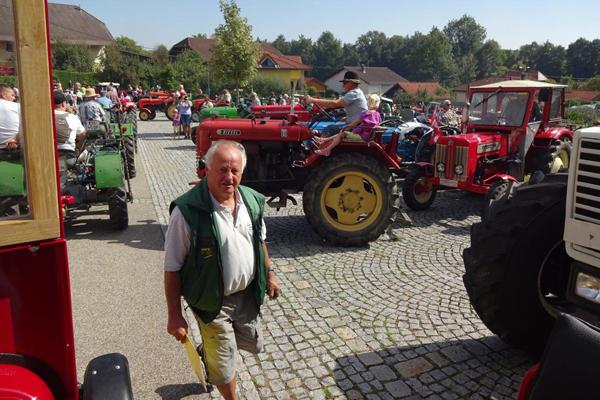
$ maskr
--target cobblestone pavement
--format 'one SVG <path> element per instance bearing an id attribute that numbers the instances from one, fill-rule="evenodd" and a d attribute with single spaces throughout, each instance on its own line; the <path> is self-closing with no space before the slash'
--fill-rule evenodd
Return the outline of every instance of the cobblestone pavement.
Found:
<path id="1" fill-rule="evenodd" d="M 441 192 L 430 211 L 410 213 L 414 224 L 408 228 L 395 227 L 394 231 L 403 238 L 399 241 L 379 240 L 364 248 L 344 248 L 328 246 L 314 233 L 304 218 L 301 205 L 267 213 L 268 246 L 283 289 L 282 296 L 276 301 L 268 301 L 263 310 L 265 326 L 265 351 L 258 355 L 242 354 L 239 388 L 244 399 L 383 399 L 406 398 L 448 399 L 514 398 L 520 380 L 532 362 L 525 355 L 508 347 L 488 331 L 471 308 L 462 282 L 463 266 L 461 255 L 469 240 L 469 226 L 477 221 L 482 199 L 467 193 Z M 188 182 L 194 179 L 195 148 L 190 141 L 173 137 L 167 120 L 141 122 L 140 151 L 160 223 L 165 230 L 168 219 L 168 205 L 174 198 L 188 189 Z M 215 390 L 211 397 L 218 398 Z"/>

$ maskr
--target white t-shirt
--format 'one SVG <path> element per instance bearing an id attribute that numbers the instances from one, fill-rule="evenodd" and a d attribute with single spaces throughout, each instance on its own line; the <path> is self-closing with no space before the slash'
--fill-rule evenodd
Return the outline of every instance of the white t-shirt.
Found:
<path id="1" fill-rule="evenodd" d="M 58 129 L 66 128 L 69 132 L 69 136 L 67 141 L 63 143 L 58 143 L 56 147 L 60 150 L 66 150 L 75 151 L 76 139 L 77 135 L 78 135 L 85 131 L 85 129 L 82 124 L 80 120 L 76 115 L 60 110 L 55 110 L 55 121 Z M 66 126 L 62 127 L 59 125 L 65 124 L 66 122 Z"/>
<path id="2" fill-rule="evenodd" d="M 247 288 L 255 275 L 252 225 L 249 213 L 239 194 L 236 190 L 236 209 L 237 217 L 234 222 L 231 211 L 217 202 L 212 195 L 210 196 L 213 203 L 214 216 L 221 239 L 220 250 L 223 267 L 224 293 L 227 296 Z M 171 215 L 165 241 L 165 253 L 164 270 L 171 272 L 179 271 L 184 264 L 191 245 L 190 237 L 191 233 L 190 228 L 178 207 L 175 207 Z M 261 237 L 263 241 L 266 237 L 266 227 L 263 219 Z"/>
<path id="3" fill-rule="evenodd" d="M 20 107 L 19 103 L 0 99 L 0 145 L 4 145 L 8 141 L 14 138 L 20 132 Z"/>

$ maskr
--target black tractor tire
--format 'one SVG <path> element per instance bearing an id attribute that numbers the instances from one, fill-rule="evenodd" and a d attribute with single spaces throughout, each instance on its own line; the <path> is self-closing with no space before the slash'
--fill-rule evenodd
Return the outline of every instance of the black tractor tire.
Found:
<path id="1" fill-rule="evenodd" d="M 139 113 L 139 119 L 142 121 L 147 121 L 151 119 L 152 112 L 149 112 L 145 110 L 141 110 Z"/>
<path id="2" fill-rule="evenodd" d="M 570 261 L 564 249 L 563 238 L 565 211 L 566 185 L 565 181 L 520 186 L 508 197 L 498 201 L 493 213 L 480 223 L 474 224 L 471 229 L 471 246 L 463 251 L 465 270 L 463 279 L 471 304 L 485 325 L 507 343 L 536 356 L 543 350 L 554 321 L 548 296 L 551 292 L 555 299 L 565 299 Z"/>
<path id="3" fill-rule="evenodd" d="M 398 196 L 395 183 L 391 174 L 376 158 L 360 154 L 343 153 L 327 159 L 309 174 L 303 192 L 303 207 L 308 222 L 317 233 L 331 244 L 346 246 L 358 246 L 365 245 L 379 237 L 393 221 L 398 205 Z"/>
<path id="4" fill-rule="evenodd" d="M 156 117 L 156 111 L 154 110 L 152 110 L 150 114 L 150 120 L 154 120 Z"/>
<path id="5" fill-rule="evenodd" d="M 132 124 L 133 130 L 133 137 L 135 149 L 135 153 L 139 152 L 138 151 L 138 146 L 137 139 L 138 141 L 137 120 L 135 110 L 132 109 L 127 111 L 125 118 L 125 122 L 128 123 Z"/>
<path id="6" fill-rule="evenodd" d="M 110 219 L 112 228 L 116 230 L 122 230 L 127 228 L 129 221 L 128 217 L 127 194 L 124 188 L 115 188 L 112 192 L 108 202 Z"/>
<path id="7" fill-rule="evenodd" d="M 488 218 L 494 210 L 496 205 L 506 197 L 509 193 L 512 182 L 500 180 L 493 183 L 489 190 L 486 194 L 484 199 L 484 203 L 481 214 L 481 219 L 484 220 Z"/>
<path id="8" fill-rule="evenodd" d="M 540 171 L 546 175 L 563 171 L 568 169 L 571 156 L 572 144 L 567 141 L 556 141 L 549 147 L 545 149 L 536 149 L 531 160 L 530 172 Z"/>
<path id="9" fill-rule="evenodd" d="M 192 113 L 191 120 L 194 122 L 200 122 L 200 112 L 198 111 L 193 111 Z"/>
<path id="10" fill-rule="evenodd" d="M 172 121 L 177 111 L 177 107 L 176 107 L 175 103 L 171 103 L 167 105 L 164 112 L 167 118 Z"/>
<path id="11" fill-rule="evenodd" d="M 135 178 L 136 174 L 135 159 L 135 142 L 133 137 L 124 137 L 123 140 L 124 147 L 123 152 L 124 157 L 127 162 L 127 167 L 129 178 Z"/>
<path id="12" fill-rule="evenodd" d="M 418 211 L 429 209 L 436 198 L 437 188 L 424 182 L 426 177 L 425 169 L 418 167 L 408 173 L 403 183 L 402 192 L 403 199 L 407 206 L 413 210 Z"/>

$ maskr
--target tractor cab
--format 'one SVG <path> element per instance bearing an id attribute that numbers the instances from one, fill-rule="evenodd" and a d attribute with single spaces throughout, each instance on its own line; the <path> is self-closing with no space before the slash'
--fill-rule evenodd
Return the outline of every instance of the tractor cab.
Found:
<path id="1" fill-rule="evenodd" d="M 110 354 L 96 358 L 88 365 L 82 386 L 77 381 L 67 246 L 63 229 L 56 142 L 58 135 L 54 128 L 47 12 L 46 0 L 15 0 L 2 3 L 2 15 L 8 15 L 10 40 L 14 42 L 18 68 L 15 82 L 20 94 L 18 103 L 9 105 L 18 111 L 18 146 L 0 148 L 0 293 L 0 399 L 104 399 L 127 400 L 133 399 L 127 359 L 119 354 Z"/>
<path id="2" fill-rule="evenodd" d="M 462 134 L 437 137 L 434 151 L 430 161 L 421 162 L 408 178 L 402 191 L 405 201 L 412 209 L 419 210 L 430 208 L 438 188 L 454 188 L 481 194 L 486 194 L 497 187 L 501 193 L 509 182 L 521 182 L 537 171 L 547 174 L 567 168 L 573 132 L 569 127 L 562 125 L 564 110 L 565 86 L 536 81 L 514 80 L 470 88 L 470 101 Z"/>

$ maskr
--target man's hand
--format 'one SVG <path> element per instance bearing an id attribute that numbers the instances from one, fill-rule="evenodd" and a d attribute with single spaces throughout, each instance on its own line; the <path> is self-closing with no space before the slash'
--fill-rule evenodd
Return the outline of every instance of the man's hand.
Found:
<path id="1" fill-rule="evenodd" d="M 9 150 L 14 150 L 18 148 L 18 143 L 16 139 L 13 139 L 6 142 L 6 148 Z"/>
<path id="2" fill-rule="evenodd" d="M 267 294 L 270 299 L 276 299 L 279 297 L 280 293 L 280 285 L 276 276 L 274 272 L 270 271 L 268 272 L 267 273 Z"/>
<path id="3" fill-rule="evenodd" d="M 167 329 L 168 333 L 175 337 L 179 342 L 184 343 L 186 338 L 188 325 L 186 321 L 181 314 L 174 316 L 169 316 L 168 320 Z"/>
<path id="4" fill-rule="evenodd" d="M 312 97 L 309 95 L 305 95 L 304 98 L 305 103 L 308 105 L 308 104 L 312 104 L 314 102 Z"/>

